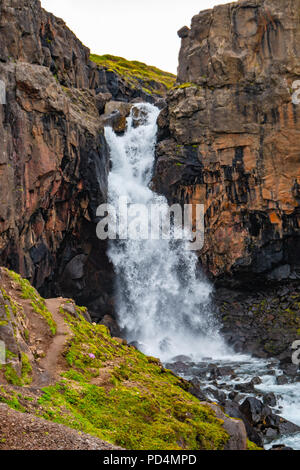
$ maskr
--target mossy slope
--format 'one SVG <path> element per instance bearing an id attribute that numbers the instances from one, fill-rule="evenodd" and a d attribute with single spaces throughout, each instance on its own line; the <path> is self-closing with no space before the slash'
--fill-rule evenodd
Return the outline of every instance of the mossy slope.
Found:
<path id="1" fill-rule="evenodd" d="M 162 96 L 175 84 L 176 76 L 168 72 L 164 72 L 157 68 L 138 61 L 129 61 L 121 57 L 106 55 L 99 56 L 99 55 L 92 54 L 90 57 L 91 61 L 95 62 L 98 66 L 103 67 L 107 70 L 115 72 L 123 78 L 133 87 L 141 86 L 146 93 Z"/>

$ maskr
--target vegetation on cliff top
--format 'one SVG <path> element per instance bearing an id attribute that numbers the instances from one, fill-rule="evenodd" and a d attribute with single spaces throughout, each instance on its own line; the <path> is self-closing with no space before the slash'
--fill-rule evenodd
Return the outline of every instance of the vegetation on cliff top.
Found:
<path id="1" fill-rule="evenodd" d="M 162 450 L 199 449 L 223 449 L 229 437 L 222 425 L 222 421 L 217 419 L 213 411 L 188 392 L 189 384 L 163 367 L 158 359 L 147 357 L 121 339 L 111 337 L 105 326 L 92 324 L 85 320 L 83 308 L 77 307 L 70 301 L 74 308 L 74 314 L 70 314 L 67 301 L 63 301 L 58 313 L 68 325 L 70 333 L 65 342 L 64 349 L 60 351 L 60 368 L 58 378 L 54 379 L 49 387 L 39 388 L 38 377 L 35 373 L 39 361 L 30 364 L 27 357 L 22 359 L 22 371 L 13 370 L 13 381 L 7 373 L 7 383 L 0 387 L 0 400 L 13 408 L 33 414 L 95 436 L 128 449 L 158 449 Z M 20 286 L 19 290 L 9 291 L 9 282 L 6 286 L 7 296 L 11 296 L 20 303 L 25 291 L 41 305 L 45 302 L 33 288 L 34 296 L 22 278 L 10 272 L 9 276 Z M 27 386 L 32 380 L 36 383 L 34 389 Z M 31 330 L 26 342 L 30 348 Z"/>
<path id="2" fill-rule="evenodd" d="M 98 56 L 100 55 L 91 54 L 90 59 L 98 65 L 116 73 L 123 77 L 132 87 L 141 86 L 145 92 L 152 94 L 163 95 L 168 90 L 174 86 L 176 80 L 176 76 L 168 72 L 163 71 L 157 68 L 138 61 L 129 61 L 121 57 L 106 55 Z"/>

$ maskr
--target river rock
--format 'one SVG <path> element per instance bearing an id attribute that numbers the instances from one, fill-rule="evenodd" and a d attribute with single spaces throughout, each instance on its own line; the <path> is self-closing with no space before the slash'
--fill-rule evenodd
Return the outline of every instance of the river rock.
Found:
<path id="1" fill-rule="evenodd" d="M 185 362 L 189 363 L 193 361 L 192 360 L 190 356 L 183 355 L 179 355 L 172 358 L 172 361 L 177 362 Z"/>
<path id="2" fill-rule="evenodd" d="M 285 375 L 281 375 L 276 378 L 276 381 L 279 386 L 280 385 L 284 385 L 289 383 L 289 380 L 287 376 Z"/>
<path id="3" fill-rule="evenodd" d="M 263 447 L 263 440 L 262 433 L 256 431 L 247 419 L 244 414 L 240 411 L 239 404 L 228 400 L 228 401 L 225 402 L 224 410 L 226 414 L 232 417 L 239 419 L 241 419 L 244 423 L 246 430 L 248 438 L 248 439 L 256 444 L 260 447 Z"/>
<path id="4" fill-rule="evenodd" d="M 300 427 L 296 425 L 273 413 L 269 407 L 265 405 L 259 400 L 253 397 L 249 397 L 240 405 L 239 409 L 249 422 L 255 429 L 265 434 L 269 428 L 276 430 L 278 434 L 284 435 L 289 434 L 300 432 Z"/>
<path id="5" fill-rule="evenodd" d="M 277 403 L 277 401 L 274 393 L 267 393 L 267 394 L 263 396 L 263 403 L 268 406 L 273 407 L 275 407 Z"/>

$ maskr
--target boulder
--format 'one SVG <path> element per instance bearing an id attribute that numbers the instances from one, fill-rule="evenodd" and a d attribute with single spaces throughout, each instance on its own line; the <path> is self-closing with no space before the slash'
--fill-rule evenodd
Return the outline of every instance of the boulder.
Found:
<path id="1" fill-rule="evenodd" d="M 246 417 L 241 411 L 238 403 L 229 400 L 225 402 L 224 406 L 224 410 L 226 414 L 232 417 L 242 420 L 245 426 L 248 438 L 251 442 L 253 442 L 260 447 L 263 447 L 263 438 L 262 433 L 254 429 L 254 428 L 247 419 Z"/>
<path id="2" fill-rule="evenodd" d="M 109 329 L 111 336 L 115 337 L 119 337 L 121 336 L 121 332 L 119 327 L 115 319 L 110 315 L 105 315 L 100 322 L 100 324 L 104 325 Z"/>
<path id="3" fill-rule="evenodd" d="M 215 413 L 216 417 L 224 421 L 223 427 L 227 432 L 229 434 L 230 438 L 225 447 L 225 450 L 247 450 L 247 436 L 246 429 L 244 423 L 240 419 L 230 418 L 225 415 L 221 409 L 221 408 L 216 405 L 205 402 L 201 402 L 205 405 L 210 407 Z"/>

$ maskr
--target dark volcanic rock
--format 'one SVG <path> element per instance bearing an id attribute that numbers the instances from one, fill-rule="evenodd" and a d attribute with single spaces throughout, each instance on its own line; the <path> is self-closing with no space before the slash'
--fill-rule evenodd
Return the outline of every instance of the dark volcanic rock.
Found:
<path id="1" fill-rule="evenodd" d="M 246 417 L 240 410 L 238 403 L 237 403 L 230 401 L 226 401 L 225 404 L 224 409 L 225 413 L 232 417 L 239 419 L 240 419 L 244 422 L 247 433 L 248 439 L 255 443 L 256 444 L 261 447 L 263 447 L 263 438 L 261 433 L 255 430 Z"/>
<path id="2" fill-rule="evenodd" d="M 239 410 L 245 417 L 250 424 L 252 426 L 258 431 L 269 437 L 274 437 L 274 433 L 270 434 L 270 429 L 275 430 L 278 435 L 285 435 L 300 432 L 300 427 L 296 425 L 273 413 L 269 407 L 265 405 L 259 400 L 253 397 L 249 397 L 240 405 Z"/>
<path id="3" fill-rule="evenodd" d="M 219 316 L 223 325 L 222 331 L 226 339 L 236 350 L 263 358 L 276 356 L 279 360 L 286 376 L 297 377 L 298 373 L 298 368 L 292 364 L 292 344 L 297 338 L 297 333 L 300 327 L 300 312 L 299 308 L 300 296 L 300 283 L 293 281 L 282 291 L 275 286 L 260 286 L 260 289 L 253 292 L 237 288 L 232 296 L 232 300 L 229 300 L 233 290 L 224 288 L 216 289 L 214 298 L 216 306 L 219 310 Z M 274 370 L 270 370 L 270 374 L 274 374 Z"/>
<path id="4" fill-rule="evenodd" d="M 263 400 L 264 404 L 271 407 L 275 407 L 277 403 L 277 401 L 274 393 L 269 393 L 265 395 L 264 394 Z"/>
<path id="5" fill-rule="evenodd" d="M 298 25 L 299 0 L 290 0 L 287 8 L 281 0 L 243 0 L 206 10 L 193 17 L 191 28 L 184 27 L 178 32 L 182 40 L 179 58 L 178 87 L 170 91 L 167 99 L 168 107 L 159 121 L 161 141 L 158 145 L 156 171 L 154 177 L 155 188 L 167 196 L 170 202 L 189 203 L 203 203 L 205 207 L 205 236 L 204 248 L 199 254 L 204 269 L 214 278 L 234 286 L 238 284 L 257 286 L 257 281 L 281 281 L 287 279 L 299 279 L 300 265 L 299 193 L 300 162 L 295 156 L 299 154 L 300 107 L 292 103 L 292 85 L 300 71 L 300 33 Z"/>

